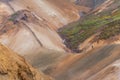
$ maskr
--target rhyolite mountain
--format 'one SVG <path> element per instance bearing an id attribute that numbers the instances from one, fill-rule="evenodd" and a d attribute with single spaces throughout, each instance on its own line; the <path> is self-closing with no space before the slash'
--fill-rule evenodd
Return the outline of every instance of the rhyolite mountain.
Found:
<path id="1" fill-rule="evenodd" d="M 0 0 L 0 43 L 4 45 L 0 45 L 0 73 L 1 71 L 0 78 L 2 80 L 10 80 L 11 76 L 13 78 L 11 80 L 47 80 L 51 79 L 60 80 L 119 80 L 120 66 L 119 67 L 120 57 L 120 4 L 120 0 L 28 0 L 30 1 L 24 0 Z M 36 70 L 32 68 L 35 66 Z M 33 67 L 29 66 L 32 65 Z"/>

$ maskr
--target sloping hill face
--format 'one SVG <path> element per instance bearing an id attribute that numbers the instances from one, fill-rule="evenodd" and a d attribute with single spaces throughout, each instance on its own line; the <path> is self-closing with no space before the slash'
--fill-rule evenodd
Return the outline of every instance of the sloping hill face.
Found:
<path id="1" fill-rule="evenodd" d="M 97 14 L 97 13 L 104 12 L 108 12 L 113 11 L 114 12 L 118 10 L 119 10 L 120 5 L 120 1 L 118 0 L 106 0 L 106 1 L 94 10 L 92 11 Z"/>
<path id="2" fill-rule="evenodd" d="M 58 80 L 63 80 L 61 79 L 68 80 L 118 80 L 120 79 L 119 74 L 119 68 L 120 50 L 119 51 L 120 46 L 120 8 L 119 0 L 106 0 L 102 5 L 97 8 L 98 13 L 96 15 L 95 12 L 94 12 L 84 17 L 83 18 L 82 20 L 69 24 L 69 25 L 62 29 L 60 29 L 60 33 L 63 38 L 66 39 L 65 44 L 67 44 L 69 48 L 73 49 L 73 51 L 77 52 L 78 51 L 74 49 L 80 49 L 81 54 L 73 55 L 65 57 L 61 62 L 57 64 L 55 68 L 51 68 L 52 75 L 50 72 L 50 75 L 54 77 Z M 48 72 L 46 71 L 47 74 L 49 74 L 49 69 Z M 55 73 L 58 72 L 57 74 Z M 100 9 L 100 13 L 99 11 Z"/>
<path id="3" fill-rule="evenodd" d="M 87 52 L 89 53 L 76 55 L 71 55 L 64 58 L 63 59 L 56 67 L 51 68 L 51 70 L 49 73 L 50 68 L 47 72 L 46 70 L 46 74 L 48 74 L 52 76 L 57 80 L 64 80 L 62 79 L 67 80 L 108 80 L 106 79 L 111 80 L 119 80 L 119 65 L 119 61 L 114 64 L 111 64 L 114 62 L 119 59 L 120 59 L 120 52 L 119 47 L 120 49 L 120 44 L 112 44 L 114 45 L 109 45 L 93 49 L 94 50 Z"/>
<path id="4" fill-rule="evenodd" d="M 26 0 L 0 0 L 2 5 L 0 7 L 0 11 L 2 16 L 0 18 L 1 27 L 0 28 L 0 41 L 4 44 L 25 57 L 30 63 L 41 71 L 41 70 L 46 74 L 51 76 L 57 80 L 114 80 L 119 80 L 119 76 L 120 70 L 119 71 L 120 47 L 120 15 L 119 4 L 116 3 L 120 0 L 116 0 L 115 4 L 112 0 L 106 0 L 102 5 L 97 8 L 90 14 L 86 16 L 81 20 L 69 25 L 65 28 L 60 29 L 60 33 L 61 33 L 65 40 L 62 40 L 56 32 L 57 29 L 66 24 L 79 18 L 78 12 L 75 5 L 71 3 L 67 2 L 69 0 L 62 1 L 64 0 L 30 0 L 29 2 Z M 15 74 L 10 76 L 15 77 L 13 76 L 19 77 L 24 80 L 24 79 L 29 80 L 36 80 L 33 78 L 40 80 L 42 72 L 39 76 L 40 78 L 36 78 L 37 76 L 33 74 L 34 72 L 29 65 L 21 58 L 22 62 L 19 63 L 19 57 L 15 55 L 4 56 L 1 54 L 5 59 L 5 63 L 3 62 L 6 68 L 0 66 L 0 71 L 3 79 L 8 77 L 3 77 L 3 74 L 7 74 L 6 69 L 7 68 L 9 74 L 17 73 L 21 76 Z M 81 52 L 81 54 L 64 54 L 69 51 L 63 43 L 68 44 L 67 46 L 75 52 Z M 80 0 L 88 7 L 93 7 L 93 1 L 86 2 L 89 0 Z M 49 80 L 50 78 L 45 76 L 41 79 Z M 12 61 L 13 59 L 13 63 L 9 62 L 5 64 L 7 61 Z M 11 71 L 11 65 L 15 69 Z M 103 1 L 98 0 L 100 5 Z M 6 49 L 2 47 L 1 52 Z M 106 8 L 108 12 L 104 12 Z M 1 64 L 3 58 L 1 56 Z M 117 6 L 111 6 L 117 4 Z M 21 64 L 26 64 L 28 65 L 23 65 Z"/>
<path id="5" fill-rule="evenodd" d="M 89 7 L 91 8 L 95 8 L 103 3 L 105 0 L 69 0 L 71 1 L 78 5 Z"/>
<path id="6" fill-rule="evenodd" d="M 43 73 L 40 73 L 31 66 L 24 60 L 26 59 L 24 59 L 20 56 L 15 53 L 9 49 L 0 44 L 0 80 L 51 80 L 53 79 L 49 77 L 44 75 Z"/>
<path id="7" fill-rule="evenodd" d="M 30 11 L 26 10 L 23 10 L 19 11 L 11 15 L 10 17 L 6 18 L 6 20 L 1 24 L 0 35 L 0 41 L 4 44 L 11 48 L 12 49 L 17 52 L 17 51 L 19 51 L 18 53 L 22 54 L 23 55 L 29 53 L 29 54 L 33 53 L 37 53 L 41 50 L 40 49 L 44 48 L 52 50 L 61 51 L 65 52 L 63 51 L 67 50 L 67 49 L 62 42 L 61 38 L 59 36 L 54 30 L 49 27 L 51 25 L 49 24 L 48 24 L 42 19 L 37 18 L 35 14 Z"/>
<path id="8" fill-rule="evenodd" d="M 82 50 L 83 46 L 85 46 L 86 46 L 86 48 L 84 47 L 84 49 L 85 49 L 93 45 L 91 44 L 95 41 L 98 41 L 99 43 L 99 40 L 107 38 L 110 38 L 110 36 L 118 34 L 119 32 L 117 33 L 118 28 L 119 27 L 120 13 L 120 4 L 118 4 L 120 1 L 118 0 L 106 0 L 103 4 L 91 12 L 91 13 L 84 17 L 80 20 L 70 24 L 64 28 L 61 28 L 59 33 L 60 33 L 62 37 L 66 40 L 65 43 L 68 47 L 74 51 L 78 52 L 80 52 L 75 49 L 79 49 Z M 97 34 L 98 35 L 97 38 L 93 38 L 96 37 Z M 96 39 L 99 37 L 101 39 Z M 117 26 L 118 26 L 116 29 L 115 26 Z M 86 43 L 87 41 L 89 43 Z M 79 48 L 80 46 L 81 48 L 81 49 Z M 109 26 L 111 27 L 106 27 Z M 114 30 L 112 30 L 113 28 Z M 84 42 L 85 40 L 86 42 Z M 115 25 L 112 25 L 113 24 Z M 115 34 L 114 32 L 115 31 Z M 103 33 L 105 34 L 102 34 Z"/>
<path id="9" fill-rule="evenodd" d="M 51 0 L 52 1 L 42 0 L 32 0 L 28 2 L 29 1 L 23 0 L 0 0 L 0 7 L 1 17 L 0 15 L 1 30 L 0 41 L 15 51 L 21 54 L 33 53 L 35 52 L 37 53 L 41 50 L 39 49 L 46 48 L 51 50 L 64 51 L 62 52 L 67 51 L 67 50 L 62 40 L 56 32 L 57 29 L 68 23 L 76 20 L 80 18 L 79 17 L 78 11 L 74 5 L 68 2 L 64 2 L 60 0 L 55 1 Z M 24 10 L 26 10 L 26 17 L 31 19 L 29 21 L 25 20 L 23 20 L 21 21 L 22 16 L 24 19 Z M 11 17 L 7 17 L 10 15 L 11 15 Z M 28 13 L 27 11 L 28 9 Z"/>
<path id="10" fill-rule="evenodd" d="M 38 16 L 44 18 L 47 22 L 45 23 L 50 23 L 54 25 L 56 29 L 57 28 L 62 27 L 64 25 L 70 22 L 78 19 L 79 18 L 78 11 L 74 5 L 65 1 L 57 0 L 56 1 L 52 0 L 51 1 L 47 0 L 32 0 L 28 2 L 29 1 L 24 0 L 20 1 L 22 0 L 4 0 L 6 1 L 1 0 L 1 1 L 3 4 L 7 4 L 7 5 L 13 12 L 16 11 L 23 9 L 30 9 L 30 11 L 32 11 L 38 15 Z"/>
<path id="11" fill-rule="evenodd" d="M 119 76 L 119 72 L 120 68 L 119 63 L 120 61 L 118 60 L 116 61 L 110 65 L 99 72 L 95 75 L 88 79 L 91 80 L 119 80 L 120 79 Z"/>
<path id="12" fill-rule="evenodd" d="M 57 2 L 46 0 L 32 0 L 28 1 L 24 0 L 0 0 L 0 42 L 13 50 L 21 55 L 22 55 L 30 62 L 35 66 L 40 66 L 40 69 L 44 70 L 51 65 L 57 63 L 64 54 L 64 52 L 69 51 L 63 43 L 62 39 L 59 36 L 56 32 L 58 28 L 59 28 L 68 23 L 76 20 L 80 17 L 76 8 L 73 4 L 59 0 L 54 0 Z M 30 77 L 29 79 L 27 78 L 26 80 L 32 80 L 31 76 L 28 77 Z M 45 53 L 43 52 L 41 54 L 41 51 L 46 51 Z M 42 78 L 42 79 L 38 78 L 38 80 L 41 80 L 45 78 Z M 24 73 L 21 74 L 24 76 Z M 52 53 L 54 52 L 55 54 Z M 10 79 L 13 80 L 15 79 Z"/>

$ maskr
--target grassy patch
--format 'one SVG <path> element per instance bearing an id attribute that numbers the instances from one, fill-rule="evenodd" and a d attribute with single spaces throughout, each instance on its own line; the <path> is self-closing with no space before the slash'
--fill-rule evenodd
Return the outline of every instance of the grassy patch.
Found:
<path id="1" fill-rule="evenodd" d="M 14 21 L 18 14 L 19 13 L 14 13 L 14 15 L 13 13 L 9 19 L 9 21 Z"/>
<path id="2" fill-rule="evenodd" d="M 66 26 L 69 26 L 62 29 L 61 28 L 59 32 L 61 36 L 65 39 L 66 39 L 66 43 L 64 43 L 68 46 L 67 47 L 73 50 L 77 49 L 79 44 L 81 43 L 94 34 L 105 25 L 112 26 L 110 27 L 105 27 L 103 32 L 100 36 L 100 39 L 104 39 L 108 38 L 112 35 L 114 35 L 119 32 L 118 24 L 117 26 L 116 24 L 119 22 L 120 16 L 120 10 L 117 11 L 113 14 L 110 13 L 112 12 L 104 12 L 97 15 L 89 15 L 87 16 L 83 19 L 73 23 L 69 25 Z M 114 24 L 114 25 L 111 24 L 115 23 Z M 116 26 L 114 26 L 115 24 Z"/>
<path id="3" fill-rule="evenodd" d="M 114 21 L 106 25 L 103 29 L 100 35 L 99 34 L 99 39 L 107 39 L 120 33 L 120 20 L 115 20 L 117 21 Z"/>

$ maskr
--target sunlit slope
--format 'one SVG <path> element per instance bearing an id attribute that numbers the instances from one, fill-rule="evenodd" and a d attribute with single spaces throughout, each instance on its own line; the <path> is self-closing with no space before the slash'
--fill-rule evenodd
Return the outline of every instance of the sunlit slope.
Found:
<path id="1" fill-rule="evenodd" d="M 90 78 L 90 80 L 94 79 L 99 80 L 105 80 L 101 78 L 104 78 L 102 77 L 99 79 L 97 79 L 98 76 L 102 76 L 103 75 L 97 72 L 100 72 L 104 70 L 103 68 L 107 67 L 108 65 L 113 63 L 115 61 L 120 58 L 120 49 L 119 51 L 120 45 L 118 44 L 114 45 L 110 45 L 104 46 L 100 48 L 96 48 L 89 52 L 85 54 L 72 55 L 67 57 L 66 56 L 64 60 L 63 58 L 63 62 L 62 60 L 61 63 L 59 63 L 56 67 L 55 66 L 53 70 L 51 67 L 52 75 L 51 72 L 49 74 L 56 78 L 56 80 L 63 80 L 61 79 L 68 80 L 89 80 Z M 118 72 L 119 74 L 119 70 L 116 70 L 116 74 Z M 92 76 L 93 76 L 95 77 L 91 79 Z M 115 79 L 115 80 L 119 80 L 120 79 Z M 112 76 L 108 76 L 111 77 L 112 79 Z M 115 77 L 117 78 L 117 76 Z M 107 73 L 106 74 L 107 76 Z"/>
<path id="2" fill-rule="evenodd" d="M 41 48 L 45 48 L 52 50 L 63 51 L 67 51 L 67 50 L 62 40 L 56 32 L 56 30 L 64 25 L 76 20 L 78 20 L 80 16 L 79 17 L 78 9 L 75 5 L 66 1 L 62 1 L 58 0 L 57 1 L 37 0 L 32 0 L 28 1 L 24 0 L 0 0 L 0 10 L 1 14 L 0 18 L 1 34 L 1 39 L 0 37 L 1 42 L 9 47 L 15 51 L 22 54 L 29 53 L 39 52 Z M 22 24 L 20 20 L 21 16 L 25 13 L 21 11 L 24 10 L 28 11 L 32 16 L 33 16 L 31 21 L 27 22 L 22 21 Z M 14 24 L 15 19 L 13 18 L 14 21 L 10 22 L 12 21 L 8 17 L 13 15 L 18 17 L 16 19 L 21 23 Z M 19 14 L 17 15 L 17 10 Z M 42 47 L 41 46 L 40 44 L 42 44 Z M 29 18 L 31 17 L 29 16 L 28 16 Z M 13 29 L 14 26 L 14 31 Z"/>
<path id="3" fill-rule="evenodd" d="M 47 0 L 49 1 L 45 0 L 32 0 L 28 1 L 24 0 L 20 1 L 22 0 L 16 0 L 8 1 L 10 0 L 7 0 L 3 1 L 0 2 L 7 4 L 7 7 L 8 6 L 12 9 L 10 10 L 13 10 L 13 12 L 18 10 L 25 9 L 29 9 L 34 12 L 40 17 L 44 18 L 47 22 L 45 23 L 49 22 L 55 26 L 55 29 L 59 27 L 61 27 L 66 24 L 70 22 L 78 19 L 79 18 L 78 11 L 75 6 L 70 3 L 63 1 L 58 0 L 54 1 L 50 0 L 52 1 Z M 7 3 L 8 3 L 10 4 L 8 5 Z"/>
<path id="4" fill-rule="evenodd" d="M 38 53 L 41 49 L 45 48 L 51 50 L 61 51 L 63 52 L 67 51 L 67 49 L 63 43 L 61 38 L 59 36 L 53 29 L 49 28 L 50 24 L 48 24 L 43 20 L 39 20 L 31 11 L 27 10 L 23 10 L 19 11 L 13 14 L 9 17 L 6 18 L 1 25 L 0 34 L 0 40 L 1 42 L 9 47 L 15 51 L 23 55 L 29 53 L 29 54 L 34 53 Z"/>
<path id="5" fill-rule="evenodd" d="M 23 58 L 15 53 L 11 50 L 7 48 L 0 44 L 0 80 L 43 80 L 41 79 L 47 80 L 51 80 L 53 79 L 48 76 L 45 76 L 43 73 L 39 72 L 27 63 L 24 58 Z"/>
<path id="6" fill-rule="evenodd" d="M 110 6 L 110 3 L 109 6 L 105 6 L 105 4 L 106 2 L 103 4 L 104 6 L 100 6 L 105 8 L 100 13 L 92 12 L 86 16 L 85 16 L 80 20 L 75 22 L 68 25 L 64 28 L 61 28 L 59 31 L 60 34 L 62 38 L 66 40 L 65 44 L 71 49 L 76 52 L 80 52 L 78 51 L 80 48 L 81 44 L 85 43 L 83 42 L 89 39 L 93 36 L 94 36 L 96 37 L 91 40 L 90 39 L 87 45 L 93 45 L 91 44 L 97 41 L 98 43 L 101 40 L 105 40 L 119 34 L 119 30 L 120 14 L 120 8 L 117 3 L 117 2 L 119 3 L 119 1 L 116 0 L 115 2 L 113 2 L 114 0 L 113 0 Z M 107 1 L 108 3 L 112 1 Z M 114 6 L 116 3 L 117 5 L 115 6 Z"/>

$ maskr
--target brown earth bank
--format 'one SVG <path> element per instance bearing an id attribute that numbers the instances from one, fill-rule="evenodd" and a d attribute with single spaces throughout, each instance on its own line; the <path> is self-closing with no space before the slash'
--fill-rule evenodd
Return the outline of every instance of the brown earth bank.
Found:
<path id="1" fill-rule="evenodd" d="M 39 70 L 39 72 L 27 63 L 24 58 L 23 58 L 11 50 L 1 44 L 0 45 L 0 80 L 53 80 L 51 77 L 47 76 L 46 76 L 41 72 Z"/>

